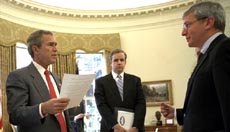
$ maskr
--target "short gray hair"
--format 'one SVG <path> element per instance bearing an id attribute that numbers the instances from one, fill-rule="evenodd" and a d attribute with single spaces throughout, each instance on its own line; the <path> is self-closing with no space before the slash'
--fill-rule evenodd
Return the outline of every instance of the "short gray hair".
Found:
<path id="1" fill-rule="evenodd" d="M 225 11 L 221 4 L 220 4 L 216 2 L 207 1 L 203 2 L 200 2 L 195 4 L 186 11 L 184 12 L 183 17 L 183 18 L 189 14 L 191 13 L 195 13 L 194 14 L 198 21 L 199 20 L 212 16 L 215 20 L 214 27 L 217 29 L 221 30 L 223 33 L 225 30 L 226 20 L 226 16 Z"/>

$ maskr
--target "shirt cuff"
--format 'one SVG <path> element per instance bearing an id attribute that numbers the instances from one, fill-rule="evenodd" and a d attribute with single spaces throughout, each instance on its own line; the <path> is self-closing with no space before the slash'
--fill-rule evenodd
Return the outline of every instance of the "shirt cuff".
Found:
<path id="1" fill-rule="evenodd" d="M 41 105 L 43 103 L 40 103 L 39 106 L 39 113 L 41 117 L 42 118 L 43 118 L 49 114 L 44 115 L 42 114 Z"/>

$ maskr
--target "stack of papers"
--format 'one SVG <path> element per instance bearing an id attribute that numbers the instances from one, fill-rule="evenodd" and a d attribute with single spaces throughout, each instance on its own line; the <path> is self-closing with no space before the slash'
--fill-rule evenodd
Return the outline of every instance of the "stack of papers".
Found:
<path id="1" fill-rule="evenodd" d="M 64 74 L 63 81 L 62 79 L 62 84 L 59 98 L 66 97 L 67 97 L 71 100 L 70 101 L 66 109 L 68 109 L 79 105 L 82 100 L 84 96 L 87 92 L 89 90 L 90 86 L 93 81 L 94 77 L 95 79 L 95 74 L 84 75 L 68 74 Z"/>

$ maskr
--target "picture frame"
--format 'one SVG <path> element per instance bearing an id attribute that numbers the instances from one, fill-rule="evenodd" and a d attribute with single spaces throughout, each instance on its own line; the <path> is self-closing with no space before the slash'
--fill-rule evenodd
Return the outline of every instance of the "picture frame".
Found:
<path id="1" fill-rule="evenodd" d="M 174 119 L 167 119 L 166 117 L 165 122 L 165 124 L 168 125 L 174 125 Z"/>
<path id="2" fill-rule="evenodd" d="M 154 81 L 146 82 L 142 82 L 142 86 L 144 94 L 146 98 L 146 105 L 149 106 L 161 106 L 159 105 L 163 102 L 168 104 L 173 105 L 172 88 L 172 81 L 170 80 L 161 80 L 159 81 Z"/>

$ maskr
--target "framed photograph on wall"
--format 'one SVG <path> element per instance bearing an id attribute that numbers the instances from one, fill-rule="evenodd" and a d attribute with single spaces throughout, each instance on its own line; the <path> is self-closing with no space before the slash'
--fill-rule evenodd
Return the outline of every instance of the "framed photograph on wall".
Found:
<path id="1" fill-rule="evenodd" d="M 142 82 L 143 91 L 145 95 L 146 99 L 147 106 L 158 106 L 163 102 L 171 105 L 173 104 L 172 91 L 172 84 L 171 80 L 163 80 L 161 81 L 154 81 L 146 82 Z"/>

